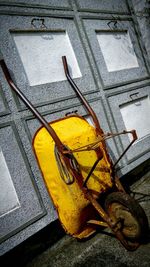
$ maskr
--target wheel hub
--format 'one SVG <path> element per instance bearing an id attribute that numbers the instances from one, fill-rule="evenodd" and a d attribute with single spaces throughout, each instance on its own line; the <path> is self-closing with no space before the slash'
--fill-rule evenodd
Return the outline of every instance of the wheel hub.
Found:
<path id="1" fill-rule="evenodd" d="M 128 238 L 133 238 L 137 237 L 137 236 L 139 232 L 139 225 L 137 221 L 133 216 L 129 210 L 129 209 L 119 203 L 115 202 L 117 203 L 112 203 L 109 207 L 109 212 L 112 220 L 116 223 L 117 227 L 117 229 L 122 230 L 122 233 Z"/>

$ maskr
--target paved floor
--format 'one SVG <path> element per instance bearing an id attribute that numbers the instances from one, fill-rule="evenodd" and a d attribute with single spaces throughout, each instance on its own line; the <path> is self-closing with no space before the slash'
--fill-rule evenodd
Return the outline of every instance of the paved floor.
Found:
<path id="1" fill-rule="evenodd" d="M 110 232 L 100 232 L 85 242 L 80 242 L 73 238 L 69 236 L 65 236 L 58 242 L 53 246 L 49 248 L 26 265 L 26 267 L 106 267 L 104 266 L 111 267 L 150 267 L 150 242 L 147 241 L 147 243 L 140 246 L 136 251 L 132 252 L 126 251 L 118 241 L 112 236 Z M 149 207 L 150 197 L 150 171 L 130 187 L 131 191 L 144 209 L 148 217 L 150 225 L 150 211 Z"/>

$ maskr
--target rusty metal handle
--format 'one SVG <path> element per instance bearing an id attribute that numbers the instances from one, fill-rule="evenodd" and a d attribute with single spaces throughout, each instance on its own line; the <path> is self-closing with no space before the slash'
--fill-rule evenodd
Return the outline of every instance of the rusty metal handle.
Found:
<path id="1" fill-rule="evenodd" d="M 69 71 L 68 67 L 67 60 L 66 56 L 62 56 L 62 58 L 65 74 L 67 79 L 70 84 L 81 100 L 83 104 L 92 118 L 96 128 L 100 133 L 104 133 L 103 132 L 100 126 L 99 122 L 95 113 L 87 101 L 84 97 L 79 89 L 71 77 Z"/>
<path id="2" fill-rule="evenodd" d="M 53 129 L 44 118 L 38 111 L 31 103 L 26 97 L 14 83 L 12 79 L 9 71 L 6 65 L 4 59 L 0 60 L 0 64 L 6 79 L 8 83 L 12 89 L 21 99 L 25 104 L 38 119 L 41 123 L 47 130 L 54 140 L 58 149 L 62 154 L 64 150 L 64 146 L 63 144 L 60 140 L 56 133 Z"/>

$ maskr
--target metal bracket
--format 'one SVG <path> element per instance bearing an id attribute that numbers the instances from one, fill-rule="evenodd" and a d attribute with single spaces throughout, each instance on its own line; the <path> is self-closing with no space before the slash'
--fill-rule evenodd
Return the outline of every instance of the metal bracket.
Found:
<path id="1" fill-rule="evenodd" d="M 138 91 L 137 93 L 130 94 L 130 99 L 131 97 L 132 103 L 133 101 L 136 106 L 142 105 L 141 104 L 140 99 L 139 101 L 135 101 L 138 100 L 138 93 L 139 95 Z"/>
<path id="2" fill-rule="evenodd" d="M 31 21 L 31 26 L 36 29 L 40 28 L 41 29 L 47 29 L 46 25 L 45 24 L 45 19 L 43 18 L 33 18 Z"/>

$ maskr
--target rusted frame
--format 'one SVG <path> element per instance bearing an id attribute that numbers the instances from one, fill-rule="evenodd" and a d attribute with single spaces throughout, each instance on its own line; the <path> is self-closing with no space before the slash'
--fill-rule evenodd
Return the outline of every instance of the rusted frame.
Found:
<path id="1" fill-rule="evenodd" d="M 71 174 L 77 181 L 86 198 L 90 201 L 93 206 L 97 211 L 102 218 L 103 218 L 104 222 L 92 220 L 86 223 L 92 223 L 105 226 L 109 226 L 123 245 L 128 249 L 132 250 L 131 249 L 120 230 L 118 229 L 117 224 L 113 222 L 98 202 L 93 196 L 86 186 L 86 184 L 92 173 L 96 167 L 99 161 L 102 159 L 103 155 L 100 155 L 93 165 L 83 184 L 82 178 L 83 180 L 82 174 L 80 173 L 72 167 L 71 161 L 73 158 L 73 151 L 72 151 L 65 147 L 53 129 L 44 118 L 19 89 L 14 83 L 12 79 L 8 69 L 4 61 L 5 60 L 0 60 L 0 64 L 5 76 L 8 83 L 12 89 L 22 100 L 25 104 L 42 124 L 47 130 L 54 140 L 59 153 L 60 153 L 64 161 L 65 167 L 67 171 L 71 173 Z M 94 121 L 95 127 L 97 131 L 103 137 L 97 142 L 102 142 L 107 139 L 122 134 L 131 133 L 133 137 L 132 141 L 112 167 L 114 168 L 119 161 L 137 138 L 135 130 L 131 131 L 124 131 L 120 133 L 115 134 L 109 133 L 105 135 L 100 127 L 100 125 L 96 115 L 88 103 L 81 93 L 79 89 L 74 82 L 70 76 L 67 63 L 66 56 L 62 57 L 62 58 L 66 76 L 69 82 L 78 95 Z M 115 177 L 115 181 L 116 185 L 120 191 L 124 191 L 124 190 L 120 182 L 118 177 Z M 137 244 L 132 248 L 134 250 Z"/>
<path id="2" fill-rule="evenodd" d="M 136 131 L 134 130 L 131 131 L 124 131 L 120 133 L 116 134 L 111 134 L 111 137 L 109 134 L 109 138 L 110 136 L 111 138 L 115 136 L 117 136 L 123 134 L 131 133 L 133 137 L 133 140 L 131 142 L 124 151 L 118 159 L 113 165 L 112 163 L 112 173 L 113 171 L 115 168 L 115 167 L 127 151 L 135 141 L 137 138 Z M 83 186 L 85 186 L 89 179 L 92 173 L 96 167 L 98 163 L 102 158 L 103 157 L 99 158 L 98 158 L 93 165 L 83 184 Z M 77 152 L 81 152 L 84 150 L 75 150 L 76 153 Z M 74 150 L 72 151 L 70 152 L 74 152 Z M 116 179 L 116 177 L 113 178 Z M 107 138 L 107 133 L 106 136 Z M 89 150 L 88 148 L 87 150 Z"/>
<path id="3" fill-rule="evenodd" d="M 133 139 L 123 152 L 117 160 L 112 166 L 113 169 L 115 169 L 115 167 L 121 159 L 132 145 L 137 139 L 138 138 L 136 132 L 136 130 L 131 130 L 133 131 L 125 131 L 122 133 L 118 133 L 118 135 L 123 134 L 131 133 L 133 138 Z"/>
<path id="4" fill-rule="evenodd" d="M 113 164 L 116 165 L 127 151 L 130 147 L 137 139 L 137 135 L 135 130 L 130 130 L 132 131 L 125 131 L 117 133 L 109 133 L 103 134 L 99 137 L 98 137 L 96 141 L 88 145 L 83 146 L 79 148 L 68 151 L 71 153 L 78 152 L 80 152 L 94 150 L 95 150 L 99 143 L 105 141 L 109 139 L 120 135 L 129 134 L 129 133 L 132 134 L 133 140 L 131 142 L 123 152 L 116 162 Z M 64 153 L 66 153 L 65 151 Z"/>
<path id="5" fill-rule="evenodd" d="M 70 75 L 68 67 L 67 60 L 65 56 L 62 57 L 65 72 L 67 79 L 72 87 L 80 98 L 82 102 L 91 116 L 95 125 L 95 127 L 99 135 L 101 135 L 100 140 L 99 140 L 93 144 L 77 149 L 70 151 L 70 153 L 77 152 L 81 152 L 85 150 L 91 150 L 91 148 L 95 149 L 94 146 L 101 142 L 104 144 L 104 140 L 123 134 L 127 134 L 131 132 L 133 139 L 118 159 L 112 166 L 112 175 L 113 181 L 120 192 L 121 191 L 125 192 L 125 191 L 117 176 L 116 176 L 114 172 L 114 168 L 137 138 L 136 132 L 135 130 L 129 131 L 124 131 L 120 133 L 114 133 L 116 134 L 110 133 L 104 134 L 101 128 L 95 113 L 94 112 L 84 97 L 75 83 L 72 79 Z M 93 220 L 86 222 L 90 224 L 92 224 L 110 227 L 110 228 L 114 233 L 118 239 L 123 245 L 126 249 L 130 250 L 134 250 L 140 245 L 137 243 L 133 244 L 132 246 L 128 244 L 119 228 L 118 227 L 118 222 L 114 223 L 109 216 L 98 202 L 93 196 L 89 189 L 88 189 L 86 185 L 94 170 L 101 159 L 102 159 L 103 155 L 100 155 L 93 165 L 90 171 L 85 180 L 81 185 L 81 189 L 86 197 L 97 211 L 101 217 L 104 221 Z M 78 177 L 77 180 L 79 182 Z"/>
<path id="6" fill-rule="evenodd" d="M 75 83 L 71 77 L 69 71 L 67 60 L 66 56 L 62 56 L 62 58 L 65 74 L 68 81 L 78 96 L 92 118 L 95 125 L 95 127 L 97 131 L 100 136 L 100 140 L 95 141 L 95 145 L 99 143 L 99 142 L 103 142 L 107 139 L 112 138 L 119 135 L 131 133 L 133 138 L 132 142 L 130 143 L 120 156 L 117 161 L 113 164 L 110 165 L 112 165 L 112 169 L 114 172 L 115 167 L 127 151 L 131 146 L 137 139 L 136 131 L 135 130 L 129 131 L 125 131 L 118 133 L 110 133 L 104 134 L 102 128 L 101 130 L 100 124 L 97 117 L 95 113 L 87 101 L 82 94 L 80 90 Z M 93 144 L 73 150 L 70 150 L 70 153 L 76 152 L 80 152 L 89 150 L 94 149 L 94 144 Z M 94 164 L 91 169 L 84 183 L 84 186 L 86 183 L 89 179 L 92 173 L 96 167 L 100 159 L 98 159 Z"/>

